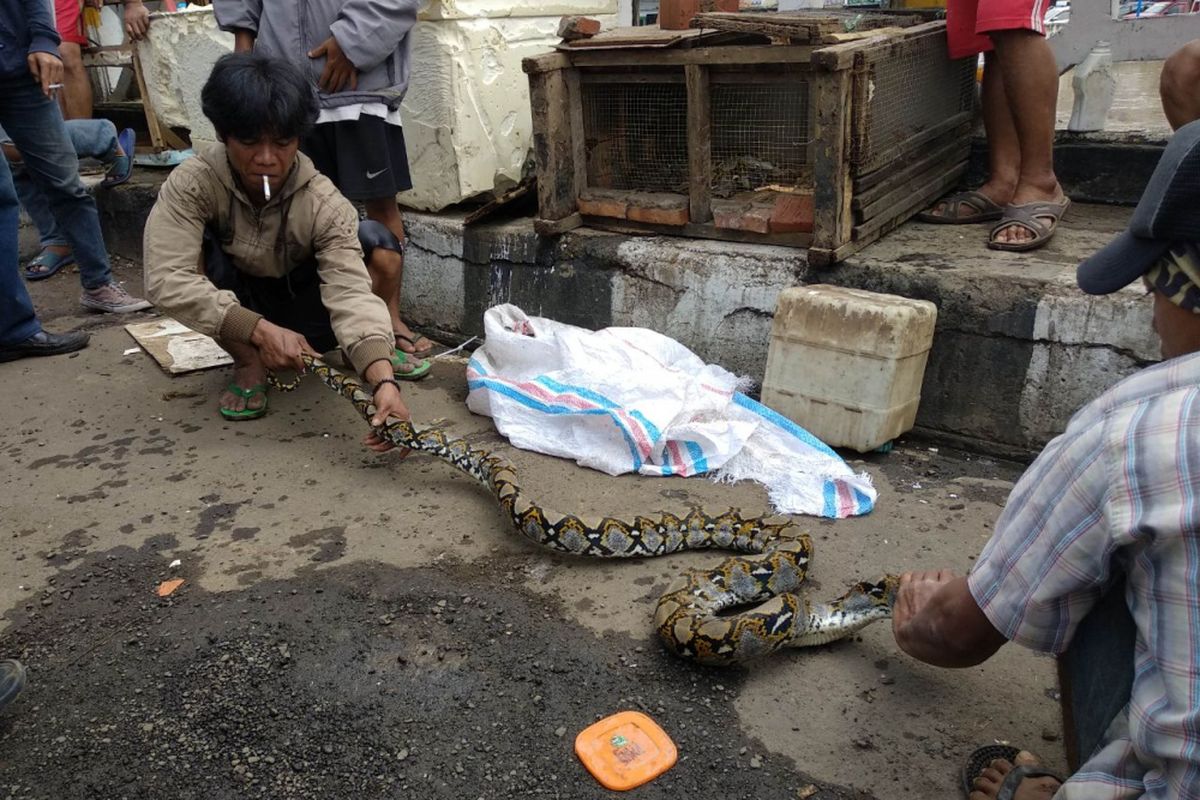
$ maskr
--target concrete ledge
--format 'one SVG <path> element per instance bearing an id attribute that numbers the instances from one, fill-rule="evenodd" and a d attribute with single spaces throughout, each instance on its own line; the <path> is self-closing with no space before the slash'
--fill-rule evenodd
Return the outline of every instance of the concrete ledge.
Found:
<path id="1" fill-rule="evenodd" d="M 1074 266 L 1124 228 L 1130 209 L 1076 204 L 1055 240 L 1042 251 L 1021 255 L 986 250 L 987 227 L 907 225 L 836 268 L 820 271 L 810 268 L 801 249 L 660 237 L 638 237 L 581 229 L 553 239 L 537 237 L 528 218 L 464 227 L 464 213 L 405 213 L 409 237 L 402 305 L 405 315 L 420 328 L 453 341 L 481 333 L 483 310 L 497 303 L 512 302 L 532 313 L 591 328 L 615 325 L 649 327 L 673 336 L 707 360 L 762 381 L 776 300 L 784 287 L 820 281 L 930 300 L 939 307 L 938 327 L 927 371 L 917 426 L 936 436 L 1014 454 L 1033 452 L 1063 429 L 1072 412 L 1098 393 L 1157 357 L 1157 344 L 1150 327 L 1150 306 L 1136 289 L 1101 298 L 1083 296 L 1074 286 Z M 140 261 L 142 228 L 163 175 L 141 171 L 136 181 L 98 196 L 111 251 Z"/>
<path id="2" fill-rule="evenodd" d="M 1137 203 L 1157 164 L 1168 137 L 1157 133 L 1072 133 L 1060 131 L 1056 136 L 1054 157 L 1056 173 L 1068 196 L 1079 202 L 1132 205 Z M 967 186 L 977 186 L 985 182 L 987 171 L 987 144 L 983 136 L 973 138 L 968 172 L 964 180 Z"/>

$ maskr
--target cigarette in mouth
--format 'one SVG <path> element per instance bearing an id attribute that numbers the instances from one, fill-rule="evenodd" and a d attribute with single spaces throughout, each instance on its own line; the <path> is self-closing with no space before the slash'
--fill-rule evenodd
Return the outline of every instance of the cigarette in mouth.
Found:
<path id="1" fill-rule="evenodd" d="M 64 88 L 64 83 L 53 83 L 49 84 L 47 88 L 52 89 L 59 89 Z"/>
<path id="2" fill-rule="evenodd" d="M 264 175 L 262 176 L 263 186 L 263 191 L 265 200 L 270 201 L 271 197 L 271 193 L 268 176 Z"/>

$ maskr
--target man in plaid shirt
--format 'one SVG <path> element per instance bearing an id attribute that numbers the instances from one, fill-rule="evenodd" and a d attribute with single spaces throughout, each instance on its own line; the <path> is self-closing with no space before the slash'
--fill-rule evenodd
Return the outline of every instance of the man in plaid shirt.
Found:
<path id="1" fill-rule="evenodd" d="M 1166 150 L 1134 214 L 1129 230 L 1078 268 L 1080 288 L 1091 294 L 1111 293 L 1141 278 L 1154 300 L 1154 327 L 1161 340 L 1164 362 L 1128 378 L 1078 412 L 1062 435 L 1050 443 L 1015 487 L 991 539 L 967 577 L 945 571 L 905 574 L 902 579 L 892 623 L 898 646 L 914 658 L 941 667 L 969 667 L 985 661 L 1008 640 L 1059 657 L 1068 745 L 1078 743 L 1073 773 L 1065 782 L 1037 768 L 1028 755 L 983 764 L 965 779 L 971 800 L 1047 798 L 1200 798 L 1200 488 L 1200 121 L 1181 127 Z"/>

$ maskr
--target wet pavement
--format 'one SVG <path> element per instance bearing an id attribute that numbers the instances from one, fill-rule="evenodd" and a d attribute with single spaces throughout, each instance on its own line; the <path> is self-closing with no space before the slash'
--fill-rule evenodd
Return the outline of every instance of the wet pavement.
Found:
<path id="1" fill-rule="evenodd" d="M 53 326 L 94 325 L 94 344 L 78 356 L 0 365 L 1 448 L 6 495 L 0 509 L 9 555 L 0 562 L 0 656 L 19 656 L 29 667 L 30 689 L 0 720 L 0 797 L 606 797 L 571 751 L 574 735 L 599 717 L 631 708 L 654 717 L 679 745 L 679 765 L 637 793 L 642 797 L 848 798 L 953 797 L 960 761 L 976 745 L 1002 739 L 1034 748 L 1056 767 L 1062 764 L 1053 662 L 1010 646 L 983 667 L 948 672 L 917 664 L 897 650 L 886 625 L 875 625 L 851 640 L 728 670 L 695 667 L 666 655 L 652 635 L 654 601 L 681 570 L 718 561 L 715 552 L 618 562 L 574 559 L 542 550 L 512 531 L 486 491 L 435 458 L 376 456 L 359 446 L 364 427 L 348 403 L 311 379 L 292 395 L 272 395 L 269 416 L 250 423 L 226 423 L 216 413 L 216 398 L 228 377 L 219 370 L 170 379 L 143 353 L 123 355 L 134 343 L 110 318 L 75 316 L 76 277 L 63 275 L 32 288 Z M 877 510 L 865 518 L 833 522 L 797 517 L 816 542 L 810 591 L 831 598 L 860 577 L 913 568 L 969 569 L 1022 465 L 906 440 L 895 452 L 863 460 L 881 492 Z M 466 411 L 463 362 L 446 361 L 404 392 L 419 421 L 438 422 L 514 460 L 528 491 L 560 509 L 627 515 L 691 507 L 764 509 L 766 492 L 754 485 L 719 486 L 701 479 L 611 477 L 507 446 L 489 422 Z M 159 581 L 176 576 L 187 581 L 169 598 L 155 595 Z"/>

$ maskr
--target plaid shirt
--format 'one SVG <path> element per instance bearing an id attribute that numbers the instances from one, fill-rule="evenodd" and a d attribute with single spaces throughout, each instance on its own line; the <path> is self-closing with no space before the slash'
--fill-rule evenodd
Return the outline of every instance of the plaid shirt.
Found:
<path id="1" fill-rule="evenodd" d="M 1078 625 L 1116 573 L 1127 575 L 1126 599 L 1137 627 L 1134 682 L 1130 704 L 1109 729 L 1106 741 L 1057 794 L 1056 798 L 1103 800 L 1122 798 L 1200 798 L 1200 354 L 1177 358 L 1130 377 L 1075 414 L 1064 434 L 1052 441 L 1014 488 L 993 536 L 969 576 L 970 591 L 990 621 L 1008 639 L 1038 651 L 1059 654 L 1069 645 Z"/>

